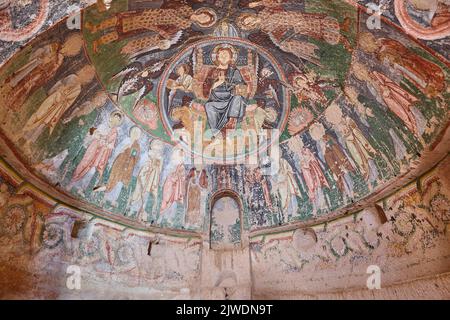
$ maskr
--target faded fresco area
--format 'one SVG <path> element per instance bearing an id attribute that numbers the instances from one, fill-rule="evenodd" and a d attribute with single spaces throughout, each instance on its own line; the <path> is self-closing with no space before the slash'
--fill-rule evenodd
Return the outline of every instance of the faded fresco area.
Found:
<path id="1" fill-rule="evenodd" d="M 68 28 L 65 20 L 38 36 L 0 69 L 0 131 L 2 139 L 35 177 L 76 206 L 110 219 L 141 226 L 196 231 L 206 230 L 211 219 L 210 201 L 213 195 L 223 190 L 237 192 L 242 207 L 241 229 L 250 231 L 292 223 L 325 220 L 332 214 L 377 192 L 408 172 L 411 164 L 420 160 L 421 154 L 437 141 L 448 123 L 448 62 L 393 26 L 386 24 L 379 30 L 369 30 L 366 25 L 367 14 L 347 2 L 314 0 L 296 1 L 114 1 L 101 2 L 84 9 L 81 30 Z M 211 159 L 221 158 L 221 146 L 235 147 L 234 143 L 221 138 L 224 132 L 279 130 L 272 143 L 281 143 L 278 174 L 266 175 L 271 158 L 268 139 L 257 138 L 247 141 L 240 156 L 258 153 L 257 164 L 238 164 L 190 163 L 194 156 L 182 134 L 195 133 L 196 125 L 205 133 L 199 144 L 203 149 L 216 150 Z"/>
<path id="2" fill-rule="evenodd" d="M 178 237 L 155 234 L 130 229 L 98 219 L 86 213 L 72 210 L 57 203 L 52 199 L 47 197 L 19 178 L 16 174 L 0 163 L 0 241 L 1 247 L 0 272 L 2 276 L 0 282 L 0 299 L 38 299 L 97 298 L 99 285 L 105 289 L 103 298 L 118 299 L 129 297 L 162 299 L 187 298 L 185 288 L 192 288 L 198 276 L 201 243 L 198 238 Z M 82 269 L 83 285 L 79 291 L 72 291 L 66 285 L 67 273 L 71 265 Z"/>
<path id="3" fill-rule="evenodd" d="M 268 234 L 256 237 L 251 240 L 252 267 L 256 276 L 257 289 L 262 299 L 265 295 L 276 296 L 285 292 L 299 292 L 298 298 L 314 299 L 324 294 L 323 298 L 345 298 L 345 295 L 362 298 L 379 298 L 376 292 L 352 292 L 364 285 L 368 265 L 380 266 L 384 283 L 398 283 L 406 273 L 411 280 L 429 275 L 448 272 L 450 252 L 449 244 L 450 201 L 448 171 L 448 164 L 429 173 L 416 182 L 380 202 L 376 206 L 364 210 L 349 217 L 325 224 L 278 234 Z M 413 283 L 399 289 L 397 295 L 418 299 L 434 294 L 432 288 L 425 286 L 418 291 L 412 290 Z M 448 279 L 443 282 L 443 297 L 449 297 Z M 346 292 L 339 292 L 343 277 L 345 280 Z"/>
<path id="4" fill-rule="evenodd" d="M 64 18 L 69 17 L 74 18 L 79 16 L 80 10 L 89 5 L 94 4 L 97 0 L 0 0 L 0 66 L 4 63 L 16 52 L 33 39 L 37 35 L 47 30 Z"/>
<path id="5" fill-rule="evenodd" d="M 384 0 L 379 1 L 363 0 L 347 0 L 351 3 L 356 3 L 372 9 L 372 14 L 379 12 L 395 24 L 403 28 L 405 32 L 418 39 L 446 58 L 449 59 L 450 45 L 448 41 L 450 36 L 450 2 L 447 0 Z"/>
<path id="6" fill-rule="evenodd" d="M 241 209 L 239 203 L 232 196 L 224 196 L 216 201 L 213 206 L 211 213 L 211 230 L 210 241 L 212 249 L 230 249 L 239 248 L 241 245 Z"/>

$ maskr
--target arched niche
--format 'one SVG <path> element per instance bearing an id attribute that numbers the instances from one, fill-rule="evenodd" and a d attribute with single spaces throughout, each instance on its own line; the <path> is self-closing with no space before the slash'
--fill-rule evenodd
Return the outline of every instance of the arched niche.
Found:
<path id="1" fill-rule="evenodd" d="M 213 250 L 230 250 L 242 248 L 242 204 L 238 194 L 231 190 L 223 190 L 218 192 L 211 198 L 210 207 L 210 248 Z"/>

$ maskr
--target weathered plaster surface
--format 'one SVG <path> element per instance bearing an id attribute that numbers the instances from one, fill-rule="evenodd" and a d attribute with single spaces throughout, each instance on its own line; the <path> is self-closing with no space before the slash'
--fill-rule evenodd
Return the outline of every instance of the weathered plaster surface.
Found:
<path id="1" fill-rule="evenodd" d="M 371 18 L 361 1 L 324 0 L 285 1 L 154 1 L 114 0 L 109 8 L 100 1 L 70 1 L 20 0 L 9 6 L 0 1 L 0 169 L 0 297 L 5 299 L 168 298 L 238 299 L 243 298 L 449 298 L 450 237 L 449 81 L 448 36 L 445 24 L 447 3 L 435 0 L 439 7 L 430 21 L 427 7 L 419 13 L 407 6 L 402 24 L 393 4 L 408 1 L 419 7 L 426 5 L 419 0 L 383 1 L 385 10 L 379 29 L 371 29 L 366 22 Z M 214 98 L 223 78 L 234 87 L 222 89 L 232 96 L 233 108 L 246 106 L 242 118 L 227 118 L 230 129 L 280 129 L 280 167 L 274 176 L 263 173 L 274 154 L 266 148 L 257 147 L 261 155 L 256 164 L 191 163 L 186 141 L 177 139 L 180 133 L 193 133 L 195 120 L 200 120 L 202 129 L 215 127 L 208 112 L 222 103 Z M 365 288 L 370 264 L 381 267 L 383 290 L 370 291 Z M 66 285 L 69 266 L 81 268 L 82 289 L 70 291 Z M 84 7 L 80 28 L 72 28 L 64 18 Z M 206 148 L 216 145 L 207 137 L 199 143 Z M 222 155 L 218 147 L 214 160 Z"/>
<path id="2" fill-rule="evenodd" d="M 417 293 L 421 286 L 429 287 L 436 281 L 442 284 L 448 282 L 448 274 L 434 279 L 430 276 L 448 273 L 450 264 L 449 229 L 449 158 L 435 170 L 409 186 L 378 203 L 385 213 L 387 221 L 383 223 L 379 218 L 377 209 L 366 209 L 347 218 L 337 220 L 323 225 L 313 226 L 308 234 L 298 231 L 272 235 L 259 236 L 251 240 L 252 264 L 255 281 L 255 291 L 259 297 L 275 297 L 279 294 L 283 297 L 291 296 L 317 298 L 384 297 L 384 291 L 371 293 L 364 290 L 368 276 L 367 270 L 370 265 L 378 265 L 382 272 L 381 288 L 400 287 L 397 298 L 405 297 L 433 297 L 449 298 L 448 288 L 439 286 L 430 295 Z M 386 290 L 386 298 L 392 297 L 398 291 L 394 288 Z M 428 277 L 410 285 L 402 283 L 408 280 Z M 411 296 L 404 290 L 411 290 Z"/>
<path id="3" fill-rule="evenodd" d="M 82 9 L 96 2 L 93 0 L 55 0 L 49 1 L 49 7 L 48 14 L 42 24 L 41 28 L 35 33 L 25 35 L 21 30 L 21 23 L 25 26 L 33 22 L 30 18 L 35 16 L 41 3 L 45 1 L 39 0 L 22 1 L 16 1 L 17 5 L 14 9 L 13 15 L 14 27 L 17 31 L 19 35 L 23 36 L 27 39 L 19 41 L 4 41 L 0 40 L 0 67 L 18 51 L 29 42 L 38 34 L 44 32 L 68 16 L 75 16 Z"/>
<path id="4" fill-rule="evenodd" d="M 386 214 L 387 222 L 372 208 L 327 224 L 314 226 L 307 230 L 299 229 L 284 233 L 249 236 L 250 244 L 244 239 L 242 249 L 211 251 L 208 238 L 168 235 L 140 232 L 118 225 L 91 218 L 88 214 L 74 211 L 57 204 L 51 198 L 45 197 L 10 171 L 2 168 L 1 193 L 0 263 L 1 283 L 0 296 L 5 299 L 87 299 L 91 298 L 132 299 L 187 299 L 191 298 L 222 299 L 258 298 L 263 299 L 360 299 L 449 298 L 448 277 L 450 263 L 449 230 L 450 213 L 448 209 L 450 192 L 449 166 L 448 158 L 435 169 L 415 182 L 378 203 Z M 381 269 L 381 290 L 368 290 L 365 285 L 368 277 L 366 272 L 369 265 L 378 265 Z M 81 267 L 81 290 L 67 290 L 68 267 L 73 265 Z M 72 231 L 75 220 L 87 222 L 75 235 Z"/>

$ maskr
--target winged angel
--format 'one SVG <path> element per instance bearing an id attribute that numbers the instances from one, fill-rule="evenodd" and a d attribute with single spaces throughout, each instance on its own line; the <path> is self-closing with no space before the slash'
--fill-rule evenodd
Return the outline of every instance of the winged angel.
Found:
<path id="1" fill-rule="evenodd" d="M 273 43 L 284 52 L 291 53 L 298 57 L 319 65 L 319 58 L 316 52 L 318 49 L 317 45 L 308 42 L 306 37 L 322 40 L 330 44 L 334 45 L 339 43 L 341 39 L 339 22 L 335 18 L 320 14 L 311 14 L 299 12 L 289 12 L 281 10 L 273 10 L 268 7 L 258 13 L 252 13 L 248 12 L 240 15 L 237 20 L 238 27 L 245 31 L 261 31 L 250 34 L 249 39 L 260 44 L 268 44 Z"/>

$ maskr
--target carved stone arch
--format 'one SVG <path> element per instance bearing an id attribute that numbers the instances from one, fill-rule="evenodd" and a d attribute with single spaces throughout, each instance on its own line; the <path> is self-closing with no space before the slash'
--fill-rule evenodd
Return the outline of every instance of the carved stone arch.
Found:
<path id="1" fill-rule="evenodd" d="M 243 220 L 243 206 L 242 201 L 238 193 L 229 189 L 225 189 L 217 192 L 211 196 L 209 206 L 209 216 L 210 220 L 209 229 L 209 236 L 210 248 L 214 250 L 223 250 L 238 249 L 242 248 Z"/>

